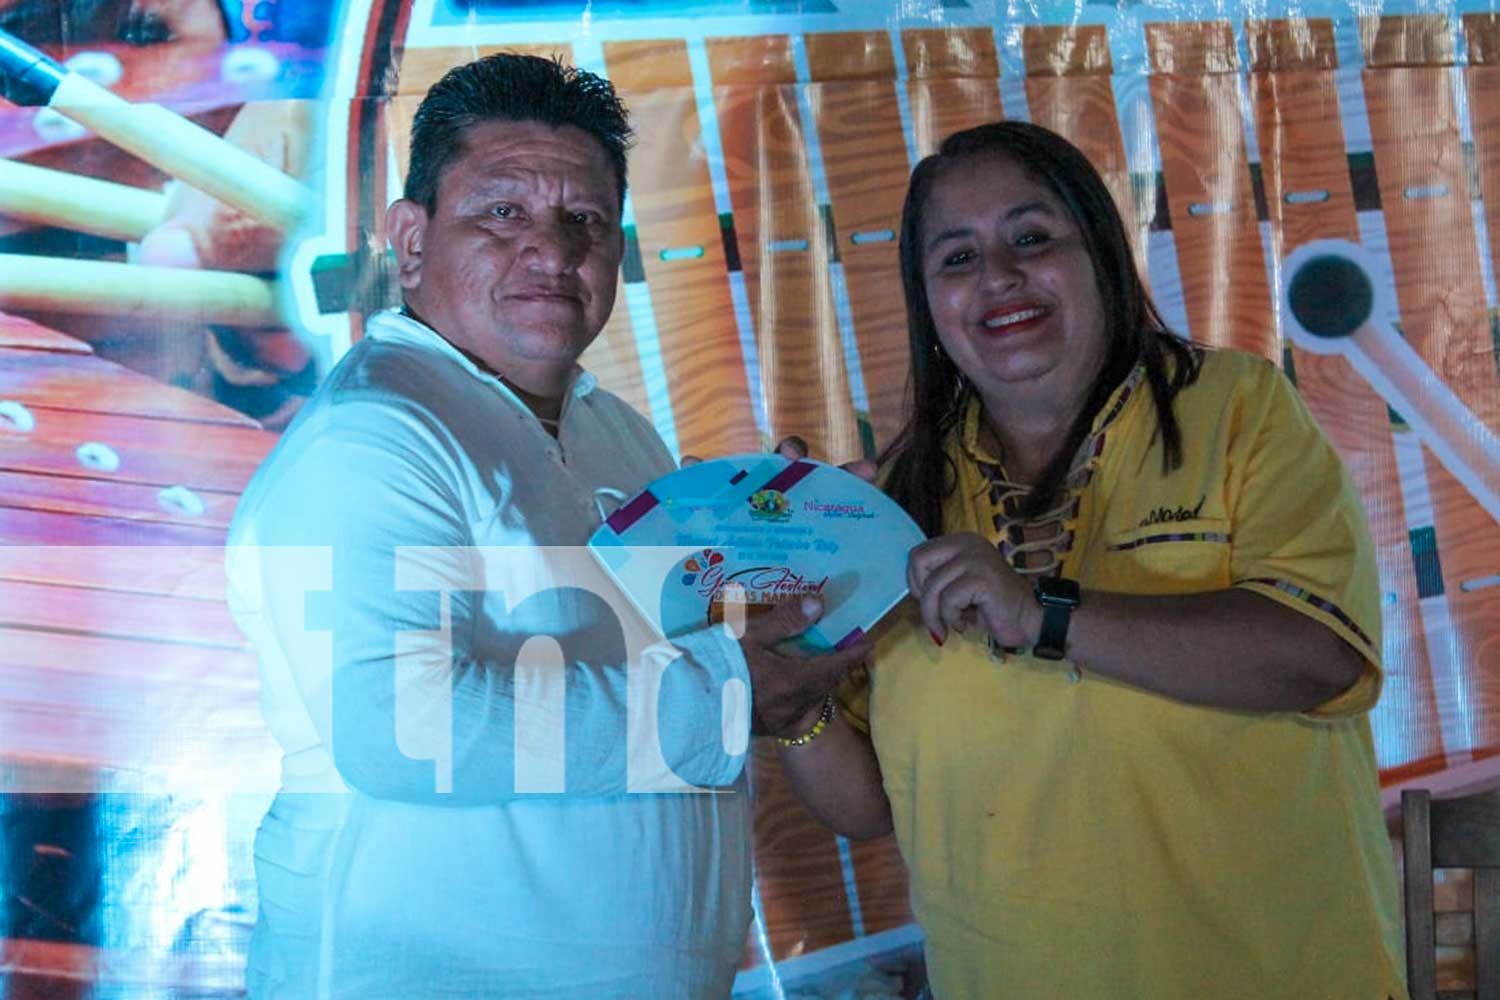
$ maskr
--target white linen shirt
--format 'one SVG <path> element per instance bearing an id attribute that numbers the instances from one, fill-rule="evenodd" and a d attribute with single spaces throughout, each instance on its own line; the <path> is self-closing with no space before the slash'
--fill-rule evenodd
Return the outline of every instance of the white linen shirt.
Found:
<path id="1" fill-rule="evenodd" d="M 598 498 L 627 496 L 675 466 L 647 421 L 580 371 L 565 401 L 556 440 L 508 388 L 419 321 L 388 311 L 371 318 L 365 336 L 330 374 L 248 487 L 230 531 L 230 608 L 260 654 L 263 711 L 284 752 L 282 788 L 257 833 L 255 852 L 260 909 L 250 951 L 248 987 L 256 997 L 709 997 L 729 994 L 750 919 L 749 804 L 743 776 L 749 676 L 738 644 L 718 625 L 630 657 L 631 616 L 601 586 L 583 545 L 603 519 Z M 670 779 L 652 759 L 707 792 L 640 794 L 638 778 Z M 664 670 L 660 693 L 639 687 L 641 660 Z M 565 547 L 547 565 L 532 557 L 543 547 Z M 395 547 L 417 554 L 396 570 Z"/>

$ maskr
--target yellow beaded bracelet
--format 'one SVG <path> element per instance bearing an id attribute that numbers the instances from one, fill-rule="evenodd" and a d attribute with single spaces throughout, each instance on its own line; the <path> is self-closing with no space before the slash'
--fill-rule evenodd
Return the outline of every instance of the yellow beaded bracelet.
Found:
<path id="1" fill-rule="evenodd" d="M 806 732 L 796 737 L 791 738 L 777 737 L 778 742 L 785 747 L 794 747 L 808 744 L 818 737 L 834 719 L 836 715 L 836 702 L 831 694 L 825 697 L 819 716 L 813 726 Z"/>

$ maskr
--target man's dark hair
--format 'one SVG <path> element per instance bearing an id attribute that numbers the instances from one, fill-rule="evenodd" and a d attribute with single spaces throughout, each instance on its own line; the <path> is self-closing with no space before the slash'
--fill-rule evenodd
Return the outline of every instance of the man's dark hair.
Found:
<path id="1" fill-rule="evenodd" d="M 410 162 L 403 195 L 432 213 L 436 207 L 439 178 L 448 165 L 463 154 L 466 129 L 494 120 L 540 123 L 555 126 L 573 126 L 596 138 L 610 159 L 617 181 L 619 199 L 622 206 L 627 186 L 626 154 L 633 137 L 626 110 L 609 80 L 554 60 L 512 53 L 496 53 L 450 70 L 429 90 L 415 114 L 410 142 Z"/>
<path id="2" fill-rule="evenodd" d="M 1014 161 L 1062 200 L 1079 229 L 1093 266 L 1106 327 L 1106 360 L 1064 444 L 1041 474 L 1017 512 L 1024 519 L 1045 510 L 1062 487 L 1075 453 L 1110 394 L 1140 363 L 1154 402 L 1163 450 L 1163 471 L 1181 464 L 1181 431 L 1171 405 L 1177 393 L 1198 376 L 1200 357 L 1193 345 L 1169 331 L 1141 281 L 1120 214 L 1103 180 L 1082 152 L 1058 134 L 1028 122 L 1005 120 L 954 133 L 914 169 L 903 210 L 898 253 L 907 307 L 911 356 L 907 424 L 881 458 L 889 467 L 885 487 L 929 535 L 941 534 L 943 501 L 956 486 L 956 472 L 943 447 L 944 438 L 961 420 L 974 391 L 941 346 L 928 302 L 922 266 L 921 237 L 926 205 L 935 183 L 951 165 L 973 157 L 1001 155 Z"/>

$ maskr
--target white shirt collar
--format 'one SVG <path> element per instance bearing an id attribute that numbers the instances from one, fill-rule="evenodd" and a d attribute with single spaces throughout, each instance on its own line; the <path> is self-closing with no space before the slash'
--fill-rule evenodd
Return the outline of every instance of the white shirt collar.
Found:
<path id="1" fill-rule="evenodd" d="M 366 322 L 365 335 L 375 340 L 405 344 L 442 353 L 480 380 L 495 387 L 518 405 L 525 405 L 502 380 L 476 366 L 471 359 L 435 330 L 411 316 L 396 309 L 386 309 L 375 314 Z M 573 398 L 582 398 L 590 394 L 597 386 L 597 377 L 575 364 L 571 378 L 570 393 Z"/>

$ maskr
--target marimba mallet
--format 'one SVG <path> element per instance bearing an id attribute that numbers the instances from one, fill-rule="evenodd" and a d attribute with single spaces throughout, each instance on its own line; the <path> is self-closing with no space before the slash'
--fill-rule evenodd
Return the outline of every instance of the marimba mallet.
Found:
<path id="1" fill-rule="evenodd" d="M 0 160 L 0 214 L 24 221 L 63 228 L 128 242 L 136 242 L 163 220 L 167 198 L 162 193 L 7 160 Z"/>
<path id="2" fill-rule="evenodd" d="M 1403 417 L 1448 470 L 1496 521 L 1500 521 L 1500 439 L 1467 407 L 1391 325 L 1388 318 L 1396 313 L 1387 291 L 1375 278 L 1374 262 L 1364 248 L 1343 240 L 1318 240 L 1299 246 L 1284 260 L 1282 297 L 1288 321 L 1287 329 L 1297 346 L 1314 353 L 1343 355 L 1382 398 Z"/>
<path id="3" fill-rule="evenodd" d="M 68 68 L 7 32 L 0 30 L 0 74 L 6 78 L 6 94 L 17 103 L 47 106 L 89 128 L 108 141 L 189 184 L 284 231 L 292 231 L 306 215 L 312 200 L 311 192 L 299 182 L 194 123 L 155 103 L 132 104 Z"/>
<path id="4" fill-rule="evenodd" d="M 276 284 L 258 277 L 230 272 L 141 266 L 121 263 L 17 254 L 0 254 L 0 307 L 119 317 L 162 319 L 253 327 L 284 326 L 278 308 Z"/>

